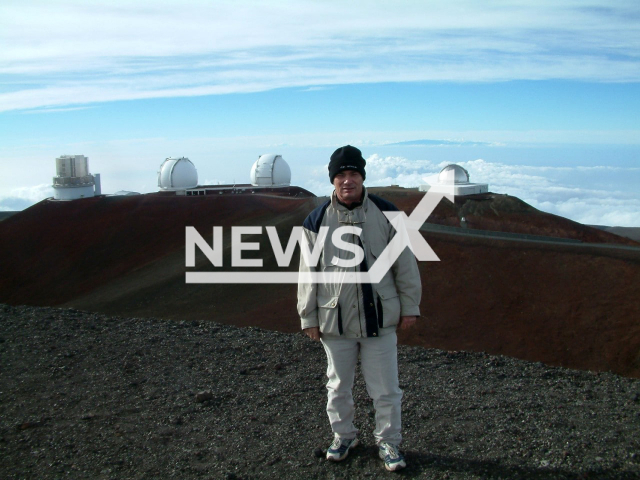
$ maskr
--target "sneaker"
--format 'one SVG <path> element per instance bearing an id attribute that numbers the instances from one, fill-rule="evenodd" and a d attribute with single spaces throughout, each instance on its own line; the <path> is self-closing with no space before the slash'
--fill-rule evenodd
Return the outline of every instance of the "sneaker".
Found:
<path id="1" fill-rule="evenodd" d="M 349 439 L 341 439 L 336 437 L 327 452 L 326 459 L 333 461 L 340 461 L 344 460 L 347 456 L 350 448 L 357 446 L 359 442 L 357 438 Z"/>
<path id="2" fill-rule="evenodd" d="M 403 455 L 399 452 L 398 447 L 392 444 L 386 442 L 382 442 L 379 446 L 379 457 L 384 460 L 385 468 L 389 471 L 396 471 L 406 467 L 406 463 Z"/>

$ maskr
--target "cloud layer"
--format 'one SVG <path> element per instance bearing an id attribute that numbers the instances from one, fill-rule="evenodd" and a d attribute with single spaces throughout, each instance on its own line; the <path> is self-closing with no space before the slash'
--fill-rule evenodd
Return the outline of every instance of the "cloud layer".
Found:
<path id="1" fill-rule="evenodd" d="M 543 211 L 566 217 L 584 224 L 635 227 L 640 227 L 640 200 L 637 196 L 636 187 L 640 180 L 640 167 L 591 166 L 561 167 L 516 165 L 478 160 L 457 163 L 469 171 L 472 182 L 488 183 L 490 191 L 515 196 Z M 406 187 L 417 187 L 422 184 L 436 182 L 439 171 L 448 163 L 444 162 L 437 163 L 425 160 L 412 160 L 397 156 L 382 156 L 375 154 L 367 158 L 367 175 L 366 184 L 370 186 L 388 186 L 394 184 Z M 0 211 L 21 210 L 45 198 L 53 196 L 53 189 L 48 183 L 33 187 L 12 189 L 7 196 L 0 197 Z M 318 195 L 329 195 L 333 188 L 328 179 L 327 164 L 309 168 L 304 182 L 294 182 Z M 217 184 L 218 180 L 204 180 L 200 183 Z"/>
<path id="2" fill-rule="evenodd" d="M 515 196 L 543 211 L 565 217 L 584 224 L 635 227 L 640 226 L 640 203 L 634 187 L 640 180 L 640 168 L 599 166 L 556 167 L 540 166 L 512 165 L 478 160 L 457 163 L 468 170 L 472 182 L 489 184 L 490 191 Z M 395 184 L 407 187 L 417 187 L 422 184 L 436 182 L 439 171 L 448 163 L 437 163 L 426 161 L 414 161 L 401 157 L 385 157 L 373 155 L 367 159 L 367 175 L 366 184 L 370 186 L 386 186 Z M 313 169 L 311 178 L 302 186 L 320 195 L 329 195 L 333 189 L 329 182 L 326 166 Z"/>
<path id="3" fill-rule="evenodd" d="M 496 81 L 518 79 L 570 79 L 623 82 L 640 81 L 640 35 L 639 10 L 632 1 L 579 1 L 569 0 L 526 2 L 514 0 L 490 4 L 473 0 L 417 2 L 406 0 L 392 3 L 372 2 L 340 2 L 331 0 L 298 2 L 220 1 L 215 2 L 167 0 L 144 4 L 117 1 L 87 2 L 79 0 L 33 0 L 24 2 L 4 2 L 0 7 L 0 73 L 4 80 L 0 96 L 0 111 L 32 109 L 120 100 L 261 91 L 283 87 L 311 87 L 347 83 L 435 81 Z"/>
<path id="4" fill-rule="evenodd" d="M 49 184 L 42 184 L 32 187 L 26 187 L 12 189 L 7 196 L 0 197 L 0 211 L 20 211 L 46 198 L 55 196 L 52 186 Z"/>

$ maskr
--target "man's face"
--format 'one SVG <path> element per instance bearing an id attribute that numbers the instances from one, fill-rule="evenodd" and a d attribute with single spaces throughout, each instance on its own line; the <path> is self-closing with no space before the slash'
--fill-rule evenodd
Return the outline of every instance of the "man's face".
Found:
<path id="1" fill-rule="evenodd" d="M 338 199 L 344 204 L 349 205 L 355 202 L 360 202 L 363 190 L 363 182 L 364 180 L 359 172 L 352 170 L 345 170 L 338 173 L 334 178 L 333 183 Z"/>

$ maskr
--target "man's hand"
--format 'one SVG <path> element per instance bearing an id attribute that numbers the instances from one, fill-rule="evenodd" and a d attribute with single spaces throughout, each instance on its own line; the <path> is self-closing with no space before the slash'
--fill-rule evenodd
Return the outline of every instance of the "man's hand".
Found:
<path id="1" fill-rule="evenodd" d="M 414 326 L 416 322 L 417 318 L 417 316 L 401 316 L 400 319 L 399 325 L 402 330 L 405 330 Z"/>
<path id="2" fill-rule="evenodd" d="M 319 327 L 311 327 L 309 328 L 303 329 L 303 332 L 310 338 L 315 341 L 319 341 L 320 339 L 320 334 Z"/>

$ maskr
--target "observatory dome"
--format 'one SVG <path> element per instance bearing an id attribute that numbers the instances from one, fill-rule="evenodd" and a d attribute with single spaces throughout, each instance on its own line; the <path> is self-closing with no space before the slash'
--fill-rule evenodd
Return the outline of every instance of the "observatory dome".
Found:
<path id="1" fill-rule="evenodd" d="M 450 164 L 442 169 L 438 176 L 438 183 L 447 185 L 460 184 L 469 184 L 469 175 L 467 170 L 460 166 L 455 164 Z"/>
<path id="2" fill-rule="evenodd" d="M 281 155 L 270 154 L 266 154 L 259 157 L 257 161 L 252 166 L 250 174 L 251 184 L 254 186 L 289 186 L 291 182 L 291 169 Z"/>
<path id="3" fill-rule="evenodd" d="M 168 157 L 161 165 L 158 174 L 158 187 L 162 190 L 180 190 L 197 187 L 198 182 L 197 171 L 193 163 L 187 157 L 175 158 Z"/>

